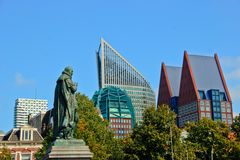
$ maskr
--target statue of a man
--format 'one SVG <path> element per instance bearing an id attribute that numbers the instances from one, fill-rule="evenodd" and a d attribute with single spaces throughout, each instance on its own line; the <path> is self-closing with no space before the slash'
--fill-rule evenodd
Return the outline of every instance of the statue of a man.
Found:
<path id="1" fill-rule="evenodd" d="M 53 135 L 54 139 L 59 139 L 57 138 L 64 139 L 69 139 L 73 138 L 73 131 L 75 127 L 78 120 L 77 111 L 76 113 L 77 105 L 75 97 L 75 93 L 77 89 L 77 84 L 72 81 L 73 69 L 69 66 L 64 69 L 64 70 L 59 78 L 58 78 L 55 90 L 54 102 L 53 117 Z"/>

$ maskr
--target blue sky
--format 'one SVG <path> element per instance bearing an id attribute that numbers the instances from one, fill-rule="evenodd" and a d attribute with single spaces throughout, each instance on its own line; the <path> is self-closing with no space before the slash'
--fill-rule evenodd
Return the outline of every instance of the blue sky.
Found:
<path id="1" fill-rule="evenodd" d="M 240 4 L 239 0 L 203 0 L 199 1 L 185 0 L 180 1 L 176 0 L 151 0 L 147 1 L 143 0 L 125 0 L 121 1 L 103 0 L 91 0 L 85 1 L 73 0 L 69 1 L 51 0 L 34 1 L 30 0 L 19 1 L 15 0 L 0 0 L 0 71 L 1 75 L 0 88 L 0 129 L 6 132 L 13 127 L 14 106 L 16 98 L 30 98 L 47 99 L 49 102 L 49 108 L 52 108 L 54 94 L 55 82 L 65 66 L 71 65 L 74 69 L 74 73 L 73 80 L 79 83 L 78 90 L 90 97 L 98 89 L 97 72 L 95 53 L 102 37 L 114 47 L 118 51 L 136 68 L 140 71 L 151 84 L 153 89 L 157 91 L 159 82 L 161 62 L 170 65 L 181 66 L 183 58 L 183 53 L 185 49 L 191 54 L 197 54 L 213 56 L 214 53 L 218 53 L 220 61 L 233 101 L 233 109 L 235 113 L 239 113 L 240 99 L 239 93 L 240 89 L 240 20 L 240 12 L 239 8 Z"/>

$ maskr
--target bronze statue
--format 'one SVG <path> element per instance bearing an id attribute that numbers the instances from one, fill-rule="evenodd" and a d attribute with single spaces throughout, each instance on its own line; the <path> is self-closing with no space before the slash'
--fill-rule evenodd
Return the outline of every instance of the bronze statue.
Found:
<path id="1" fill-rule="evenodd" d="M 59 78 L 58 78 L 55 90 L 54 102 L 53 115 L 53 135 L 54 139 L 72 139 L 73 137 L 73 132 L 78 120 L 77 111 L 76 113 L 77 105 L 75 97 L 75 93 L 77 89 L 77 84 L 72 81 L 73 69 L 69 66 L 64 69 L 64 70 Z"/>

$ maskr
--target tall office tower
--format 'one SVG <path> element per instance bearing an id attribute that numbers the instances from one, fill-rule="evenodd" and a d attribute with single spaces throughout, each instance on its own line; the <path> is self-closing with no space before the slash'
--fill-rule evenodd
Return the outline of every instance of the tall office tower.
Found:
<path id="1" fill-rule="evenodd" d="M 94 103 L 94 106 L 99 109 L 103 118 L 108 120 L 110 123 L 110 127 L 114 133 L 115 138 L 123 138 L 127 136 L 130 131 L 131 133 L 131 131 L 135 124 L 135 118 L 133 106 L 130 98 L 125 91 L 124 91 L 119 88 L 111 86 L 112 87 L 103 88 L 98 91 L 96 91 L 92 99 Z"/>
<path id="2" fill-rule="evenodd" d="M 172 101 L 175 95 L 177 98 L 176 104 L 177 108 L 178 123 L 179 127 L 184 127 L 185 123 L 189 121 L 194 121 L 196 122 L 202 118 L 206 117 L 215 121 L 221 121 L 227 124 L 227 125 L 231 125 L 233 120 L 232 109 L 232 102 L 220 64 L 217 54 L 214 55 L 214 57 L 194 55 L 190 55 L 185 51 L 181 70 L 181 74 L 180 85 L 179 84 L 179 69 L 175 69 L 171 70 L 167 69 L 162 66 L 162 70 L 159 91 L 158 101 L 158 105 L 165 103 L 172 105 Z M 176 77 L 176 82 L 172 81 L 173 77 Z M 173 91 L 174 87 L 177 92 Z M 173 94 L 176 93 L 178 92 L 178 94 Z"/>
<path id="3" fill-rule="evenodd" d="M 142 121 L 144 109 L 150 106 L 155 105 L 155 95 L 149 84 L 140 72 L 139 72 L 129 63 L 113 48 L 105 41 L 102 38 L 99 49 L 97 52 L 97 59 L 98 75 L 99 89 L 104 88 L 110 86 L 115 86 L 120 88 L 126 91 L 131 100 L 134 107 L 135 113 L 136 122 L 138 123 Z"/>
<path id="4" fill-rule="evenodd" d="M 48 105 L 48 101 L 47 100 L 33 99 L 18 98 L 15 102 L 14 119 L 14 128 L 17 128 L 24 125 L 28 124 L 28 119 L 29 115 L 34 116 L 40 112 L 47 112 Z"/>

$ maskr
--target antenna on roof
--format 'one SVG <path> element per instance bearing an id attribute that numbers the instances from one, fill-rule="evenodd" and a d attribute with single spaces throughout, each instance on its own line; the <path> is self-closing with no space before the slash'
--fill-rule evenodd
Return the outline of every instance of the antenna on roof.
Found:
<path id="1" fill-rule="evenodd" d="M 37 99 L 37 88 L 35 88 L 35 99 Z"/>

